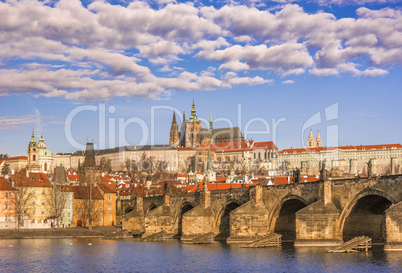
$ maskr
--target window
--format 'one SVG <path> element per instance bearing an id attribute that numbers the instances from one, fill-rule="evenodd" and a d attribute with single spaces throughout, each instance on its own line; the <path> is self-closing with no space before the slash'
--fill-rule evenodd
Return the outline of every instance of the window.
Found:
<path id="1" fill-rule="evenodd" d="M 100 218 L 100 222 L 102 225 L 103 219 L 103 218 Z"/>
<path id="2" fill-rule="evenodd" d="M 33 210 L 32 213 L 34 216 L 36 214 L 36 210 Z"/>
<path id="3" fill-rule="evenodd" d="M 43 209 L 41 213 L 42 213 L 43 216 L 45 213 L 45 211 Z"/>
<path id="4" fill-rule="evenodd" d="M 110 204 L 109 204 L 109 211 L 113 210 L 112 209 L 112 205 Z"/>
<path id="5" fill-rule="evenodd" d="M 81 204 L 81 200 L 78 200 L 78 204 Z"/>
<path id="6" fill-rule="evenodd" d="M 8 192 L 6 192 L 6 198 L 8 198 Z"/>
<path id="7" fill-rule="evenodd" d="M 112 221 L 112 215 L 109 215 L 109 221 Z"/>
<path id="8" fill-rule="evenodd" d="M 24 214 L 28 213 L 27 212 L 27 210 L 24 210 Z"/>
<path id="9" fill-rule="evenodd" d="M 36 190 L 33 190 L 32 193 L 35 194 L 36 194 Z"/>
<path id="10" fill-rule="evenodd" d="M 108 197 L 110 201 L 111 199 L 112 201 L 112 195 L 110 193 Z"/>
<path id="11" fill-rule="evenodd" d="M 35 205 L 36 203 L 36 201 L 34 201 L 33 200 L 32 205 Z"/>
<path id="12" fill-rule="evenodd" d="M 81 208 L 78 208 L 78 213 L 81 213 Z"/>
<path id="13" fill-rule="evenodd" d="M 99 212 L 103 212 L 103 208 L 101 206 L 99 210 L 101 211 Z"/>
<path id="14" fill-rule="evenodd" d="M 103 203 L 103 200 L 100 200 L 100 205 L 104 204 Z"/>
<path id="15" fill-rule="evenodd" d="M 45 193 L 45 190 L 42 190 L 42 195 L 46 194 Z"/>
<path id="16" fill-rule="evenodd" d="M 24 193 L 25 196 L 27 194 L 27 190 L 25 188 Z"/>

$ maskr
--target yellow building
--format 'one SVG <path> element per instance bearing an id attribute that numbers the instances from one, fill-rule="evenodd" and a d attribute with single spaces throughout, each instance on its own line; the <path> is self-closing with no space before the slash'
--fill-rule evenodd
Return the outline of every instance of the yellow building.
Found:
<path id="1" fill-rule="evenodd" d="M 104 218 L 103 225 L 106 226 L 112 226 L 116 224 L 116 198 L 117 190 L 112 188 L 111 186 L 107 184 L 101 183 L 102 184 L 98 184 L 100 191 L 103 196 L 103 220 Z"/>
<path id="2" fill-rule="evenodd" d="M 74 193 L 74 206 L 73 221 L 75 227 L 89 227 L 89 220 L 90 218 L 93 226 L 103 226 L 103 197 L 98 187 L 94 186 L 71 186 L 70 188 Z"/>
<path id="3" fill-rule="evenodd" d="M 20 191 L 19 197 L 23 215 L 23 220 L 21 228 L 50 228 L 52 224 L 48 220 L 51 210 L 51 195 L 52 187 L 47 178 L 47 175 L 43 173 L 29 172 L 22 170 L 11 177 L 16 189 Z"/>

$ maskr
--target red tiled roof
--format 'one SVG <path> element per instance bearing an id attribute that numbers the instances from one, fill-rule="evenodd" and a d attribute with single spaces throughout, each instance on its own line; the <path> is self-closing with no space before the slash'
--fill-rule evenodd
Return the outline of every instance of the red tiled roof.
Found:
<path id="1" fill-rule="evenodd" d="M 115 187 L 114 188 L 107 184 L 100 183 L 99 185 L 98 183 L 98 185 L 104 193 L 116 193 L 117 191 Z"/>
<path id="2" fill-rule="evenodd" d="M 180 173 L 176 176 L 179 177 L 188 177 L 188 173 Z"/>
<path id="3" fill-rule="evenodd" d="M 66 173 L 68 174 L 66 174 L 68 179 L 72 181 L 79 181 L 79 176 L 78 175 L 70 174 Z"/>
<path id="4" fill-rule="evenodd" d="M 216 152 L 220 152 L 224 151 L 228 152 L 229 151 L 238 151 L 251 150 L 254 144 L 254 141 L 238 141 L 236 142 L 230 142 L 216 143 L 212 144 Z"/>
<path id="5" fill-rule="evenodd" d="M 34 173 L 30 172 L 28 178 L 26 175 L 25 170 L 21 170 L 20 172 L 15 173 L 12 177 L 13 180 L 15 184 L 15 187 L 51 187 L 51 185 L 47 178 L 47 175 L 43 173 Z"/>
<path id="6" fill-rule="evenodd" d="M 74 192 L 74 199 L 88 199 L 90 190 L 90 187 L 88 186 L 65 186 L 69 189 L 65 191 L 67 191 L 72 192 L 70 191 Z M 92 190 L 92 198 L 95 200 L 103 200 L 103 197 L 100 191 L 97 187 L 93 187 Z"/>
<path id="7" fill-rule="evenodd" d="M 16 191 L 16 189 L 9 184 L 4 177 L 0 177 L 0 191 Z"/>
<path id="8" fill-rule="evenodd" d="M 385 149 L 390 149 L 394 147 L 397 148 L 402 148 L 402 144 L 380 144 L 378 145 L 370 145 L 350 146 L 326 147 L 308 148 L 303 148 L 285 149 L 279 152 L 281 154 L 285 154 L 285 153 L 289 154 L 298 153 L 303 153 L 303 152 L 307 153 L 324 151 L 337 150 L 337 149 L 342 150 L 359 150 L 357 151 L 366 150 L 372 150 L 370 149 L 382 150 L 385 146 Z"/>
<path id="9" fill-rule="evenodd" d="M 15 157 L 10 157 L 7 159 L 6 160 L 6 161 L 15 160 L 28 160 L 28 157 L 26 156 L 17 156 Z"/>
<path id="10" fill-rule="evenodd" d="M 216 181 L 226 181 L 226 177 L 216 177 Z"/>
<path id="11" fill-rule="evenodd" d="M 176 148 L 178 151 L 193 150 L 195 149 L 192 147 L 178 147 Z"/>
<path id="12" fill-rule="evenodd" d="M 264 142 L 254 142 L 253 149 L 277 149 L 277 148 L 273 141 L 268 141 Z"/>
<path id="13" fill-rule="evenodd" d="M 276 177 L 271 179 L 272 183 L 273 182 L 275 181 L 275 185 L 278 185 L 289 184 L 288 180 L 288 176 L 278 176 Z M 313 176 L 308 176 L 307 178 L 301 177 L 300 179 L 301 183 L 308 182 L 313 182 L 319 180 Z M 289 178 L 290 183 L 294 182 L 293 181 L 293 177 L 291 175 Z"/>

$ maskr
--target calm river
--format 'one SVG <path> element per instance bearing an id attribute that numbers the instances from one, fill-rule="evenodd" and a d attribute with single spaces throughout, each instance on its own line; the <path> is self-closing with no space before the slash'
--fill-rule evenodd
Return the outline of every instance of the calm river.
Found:
<path id="1" fill-rule="evenodd" d="M 402 272 L 402 252 L 385 252 L 380 249 L 375 249 L 367 253 L 328 253 L 322 248 L 295 248 L 291 247 L 254 249 L 244 248 L 217 243 L 210 245 L 185 245 L 176 241 L 166 242 L 139 242 L 128 240 L 74 239 L 26 239 L 22 240 L 0 240 L 0 272 L 7 272 L 240 272 L 244 273 L 251 272 L 393 272 Z"/>

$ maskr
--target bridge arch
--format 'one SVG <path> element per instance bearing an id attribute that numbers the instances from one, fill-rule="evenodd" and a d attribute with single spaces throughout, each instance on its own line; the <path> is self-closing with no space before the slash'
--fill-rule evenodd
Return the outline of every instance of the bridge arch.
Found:
<path id="1" fill-rule="evenodd" d="M 303 198 L 297 195 L 289 194 L 285 196 L 275 205 L 269 218 L 269 230 L 271 234 L 275 232 L 283 235 L 283 239 L 288 240 L 294 240 L 296 233 L 296 217 L 295 213 L 301 209 L 309 205 L 307 201 Z"/>
<path id="2" fill-rule="evenodd" d="M 155 203 L 151 203 L 147 205 L 144 209 L 145 215 L 149 213 L 151 211 L 157 208 L 158 207 Z"/>
<path id="3" fill-rule="evenodd" d="M 242 205 L 242 203 L 235 199 L 229 199 L 221 206 L 216 214 L 215 223 L 215 225 L 217 232 L 216 240 L 226 240 L 230 235 L 229 217 L 231 212 Z"/>
<path id="4" fill-rule="evenodd" d="M 339 224 L 338 228 L 340 236 L 346 240 L 350 239 L 356 236 L 365 235 L 370 237 L 374 240 L 383 240 L 384 238 L 385 211 L 393 204 L 397 203 L 395 199 L 387 193 L 378 189 L 373 189 L 366 189 L 360 192 L 353 198 L 352 198 L 344 208 L 339 218 Z"/>
<path id="5" fill-rule="evenodd" d="M 178 210 L 177 211 L 174 216 L 174 220 L 175 230 L 177 230 L 177 234 L 175 234 L 179 237 L 182 236 L 182 225 L 183 215 L 187 212 L 197 206 L 194 203 L 184 200 L 180 205 Z"/>

